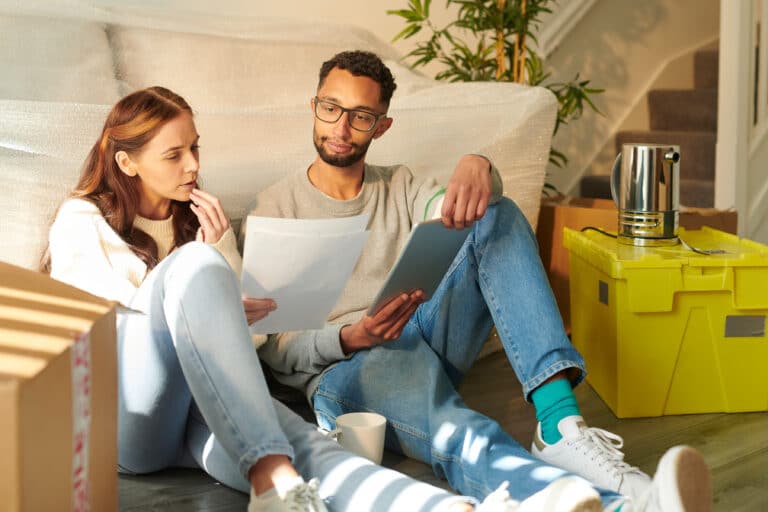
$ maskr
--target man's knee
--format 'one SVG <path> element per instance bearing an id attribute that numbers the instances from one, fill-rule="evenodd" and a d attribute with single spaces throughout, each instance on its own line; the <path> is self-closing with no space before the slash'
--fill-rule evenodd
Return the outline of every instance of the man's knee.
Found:
<path id="1" fill-rule="evenodd" d="M 487 211 L 495 218 L 500 218 L 505 221 L 512 219 L 516 219 L 525 218 L 524 214 L 515 201 L 510 198 L 503 196 L 495 203 L 489 206 Z"/>
<path id="2" fill-rule="evenodd" d="M 500 228 L 506 233 L 522 230 L 532 233 L 532 231 L 526 217 L 515 201 L 507 197 L 501 197 L 497 202 L 489 206 L 484 216 L 477 225 L 476 237 L 490 236 Z"/>

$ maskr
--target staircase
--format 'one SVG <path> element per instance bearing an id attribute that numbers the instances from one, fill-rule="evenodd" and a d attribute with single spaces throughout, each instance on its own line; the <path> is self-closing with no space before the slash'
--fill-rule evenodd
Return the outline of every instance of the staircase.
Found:
<path id="1" fill-rule="evenodd" d="M 620 131 L 615 135 L 616 155 L 620 152 L 623 143 L 650 143 L 679 145 L 681 154 L 680 173 L 680 201 L 682 205 L 693 207 L 714 207 L 715 151 L 717 124 L 718 49 L 707 49 L 696 52 L 694 56 L 694 88 L 685 90 L 667 89 L 656 89 L 648 91 L 647 98 L 650 120 L 650 129 L 646 131 Z M 580 182 L 580 196 L 585 197 L 610 198 L 610 176 L 584 176 Z"/>

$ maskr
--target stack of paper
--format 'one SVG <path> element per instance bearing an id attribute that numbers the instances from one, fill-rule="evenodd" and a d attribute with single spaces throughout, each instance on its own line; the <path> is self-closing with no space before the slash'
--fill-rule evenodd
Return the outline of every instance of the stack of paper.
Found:
<path id="1" fill-rule="evenodd" d="M 251 325 L 251 333 L 273 333 L 293 330 L 316 329 L 322 327 L 341 294 L 361 253 L 368 236 L 366 229 L 368 218 L 366 214 L 361 216 L 329 219 L 286 219 L 249 216 L 247 220 L 243 259 L 242 288 L 244 296 L 258 298 L 270 298 L 276 301 L 277 309 L 261 320 Z"/>

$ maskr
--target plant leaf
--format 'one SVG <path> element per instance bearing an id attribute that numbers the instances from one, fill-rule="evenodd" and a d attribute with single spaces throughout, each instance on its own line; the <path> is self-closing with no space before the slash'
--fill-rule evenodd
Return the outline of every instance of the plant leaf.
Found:
<path id="1" fill-rule="evenodd" d="M 586 107 L 603 116 L 592 99 L 606 90 L 590 85 L 590 80 L 580 78 L 578 73 L 571 81 L 547 83 L 553 73 L 545 69 L 544 62 L 530 47 L 539 43 L 537 37 L 543 15 L 552 13 L 552 7 L 557 5 L 557 0 L 524 0 L 526 12 L 522 12 L 523 0 L 507 0 L 500 10 L 497 0 L 446 0 L 446 8 L 457 7 L 455 18 L 441 29 L 435 27 L 430 18 L 431 0 L 408 0 L 408 9 L 387 10 L 387 14 L 399 16 L 406 22 L 406 27 L 396 35 L 393 41 L 410 38 L 426 28 L 432 33 L 428 40 L 419 42 L 405 57 L 411 61 L 411 67 L 415 68 L 434 61 L 439 62 L 443 69 L 436 73 L 435 79 L 449 82 L 466 81 L 512 81 L 516 47 L 524 51 L 522 56 L 516 56 L 522 61 L 524 81 L 527 85 L 545 87 L 553 93 L 558 103 L 553 135 L 562 127 L 581 117 Z M 499 34 L 502 36 L 507 63 L 504 72 L 497 76 L 496 45 L 487 41 L 495 41 Z M 565 168 L 568 162 L 568 156 L 551 146 L 548 161 L 557 167 Z M 469 45 L 462 36 L 470 33 L 479 43 Z M 545 184 L 544 190 L 556 190 L 551 184 Z"/>

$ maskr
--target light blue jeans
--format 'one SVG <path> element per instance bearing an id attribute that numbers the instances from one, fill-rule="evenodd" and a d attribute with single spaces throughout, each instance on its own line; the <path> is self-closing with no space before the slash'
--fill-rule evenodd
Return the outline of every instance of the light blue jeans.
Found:
<path id="1" fill-rule="evenodd" d="M 128 473 L 147 473 L 174 466 L 199 466 L 220 482 L 249 493 L 248 471 L 257 460 L 268 454 L 287 454 L 305 479 L 319 477 L 321 496 L 327 499 L 332 511 L 388 510 L 440 510 L 448 504 L 468 500 L 381 467 L 341 449 L 339 445 L 270 396 L 250 336 L 241 301 L 238 280 L 222 256 L 208 244 L 192 242 L 175 251 L 149 273 L 130 306 L 148 313 L 121 313 L 118 322 L 119 399 L 118 414 L 118 470 Z"/>
<path id="2" fill-rule="evenodd" d="M 510 483 L 509 493 L 518 500 L 524 499 L 566 473 L 535 458 L 493 420 L 467 407 L 456 390 L 463 377 L 471 367 L 494 323 L 509 360 L 521 383 L 525 397 L 529 399 L 531 391 L 558 372 L 567 370 L 574 386 L 584 378 L 584 362 L 567 337 L 538 253 L 535 238 L 524 215 L 511 200 L 503 198 L 476 223 L 441 284 L 431 299 L 419 307 L 397 340 L 355 354 L 349 359 L 334 364 L 323 373 L 312 401 L 320 426 L 330 429 L 336 416 L 353 411 L 374 411 L 388 417 L 386 447 L 430 464 L 435 472 L 461 494 L 482 498 L 506 480 Z M 601 491 L 605 505 L 616 499 L 615 493 Z"/>

